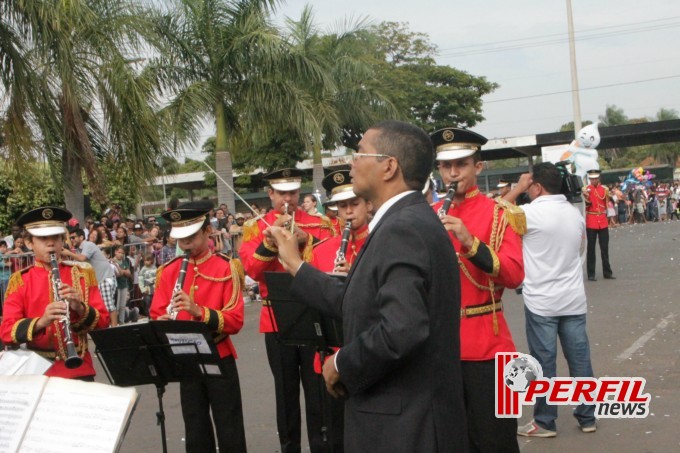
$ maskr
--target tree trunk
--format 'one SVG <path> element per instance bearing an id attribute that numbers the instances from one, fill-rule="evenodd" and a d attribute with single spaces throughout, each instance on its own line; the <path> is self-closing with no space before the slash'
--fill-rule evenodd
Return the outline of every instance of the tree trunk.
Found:
<path id="1" fill-rule="evenodd" d="M 81 172 L 82 168 L 80 162 L 73 156 L 69 152 L 65 150 L 62 157 L 62 174 L 64 189 L 64 193 L 65 207 L 72 213 L 74 217 L 78 219 L 81 226 L 85 225 L 84 220 L 84 195 L 82 177 Z"/>
<path id="2" fill-rule="evenodd" d="M 325 192 L 322 185 L 322 181 L 324 177 L 324 172 L 321 154 L 321 150 L 320 139 L 315 142 L 313 149 L 313 182 L 314 190 L 318 190 L 321 194 L 322 201 L 325 201 Z"/>
<path id="3" fill-rule="evenodd" d="M 233 193 L 220 178 L 230 182 L 233 188 L 233 173 L 231 156 L 229 151 L 224 150 L 216 152 L 216 171 L 219 176 L 216 180 L 217 184 L 218 204 L 226 203 L 228 208 L 231 213 L 235 213 L 235 197 Z"/>
<path id="4" fill-rule="evenodd" d="M 215 112 L 216 134 L 215 141 L 216 163 L 217 181 L 218 203 L 226 203 L 230 212 L 235 213 L 235 197 L 232 190 L 227 185 L 234 188 L 233 177 L 233 172 L 231 156 L 228 150 L 227 137 L 227 128 L 223 103 L 218 103 L 215 107 Z M 222 178 L 227 184 L 219 179 Z"/>

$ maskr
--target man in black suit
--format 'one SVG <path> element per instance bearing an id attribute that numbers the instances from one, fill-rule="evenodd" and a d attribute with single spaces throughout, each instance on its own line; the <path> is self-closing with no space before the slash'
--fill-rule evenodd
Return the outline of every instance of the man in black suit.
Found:
<path id="1" fill-rule="evenodd" d="M 385 121 L 375 125 L 365 133 L 354 156 L 351 173 L 355 193 L 372 203 L 376 213 L 369 227 L 370 233 L 344 284 L 304 263 L 300 258 L 295 238 L 280 228 L 269 229 L 266 234 L 277 243 L 281 262 L 295 278 L 291 290 L 298 299 L 326 313 L 343 318 L 344 346 L 324 363 L 323 372 L 328 391 L 335 396 L 347 397 L 345 409 L 345 450 L 349 452 L 440 452 L 467 451 L 466 421 L 462 394 L 459 333 L 460 313 L 460 284 L 455 253 L 441 223 L 422 195 L 421 190 L 433 166 L 433 148 L 429 137 L 420 128 L 398 121 Z"/>

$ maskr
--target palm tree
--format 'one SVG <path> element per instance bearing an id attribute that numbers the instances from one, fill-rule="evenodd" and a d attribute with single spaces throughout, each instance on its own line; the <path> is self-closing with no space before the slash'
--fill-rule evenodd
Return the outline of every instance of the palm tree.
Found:
<path id="1" fill-rule="evenodd" d="M 111 0 L 75 0 L 66 2 L 15 0 L 3 3 L 9 14 L 5 25 L 16 33 L 17 40 L 13 47 L 22 53 L 13 60 L 15 69 L 32 68 L 23 72 L 14 71 L 15 78 L 3 81 L 6 92 L 27 91 L 15 114 L 9 108 L 4 129 L 18 131 L 17 143 L 7 143 L 10 161 L 18 165 L 26 158 L 41 153 L 47 158 L 54 175 L 63 178 L 66 206 L 78 217 L 83 219 L 83 173 L 95 199 L 104 203 L 106 183 L 98 165 L 107 158 L 115 158 L 122 171 L 127 171 L 136 179 L 147 179 L 155 174 L 154 161 L 161 150 L 158 131 L 158 120 L 154 112 L 152 85 L 135 71 L 134 63 L 144 48 L 143 34 L 148 27 L 144 10 L 134 2 Z M 25 79 L 18 78 L 27 73 Z"/>
<path id="2" fill-rule="evenodd" d="M 366 20 L 348 21 L 341 26 L 341 30 L 324 35 L 320 34 L 314 20 L 311 6 L 306 5 L 299 20 L 287 19 L 289 38 L 293 50 L 308 60 L 315 62 L 326 70 L 332 82 L 332 86 L 320 87 L 307 80 L 301 80 L 301 86 L 313 100 L 316 118 L 320 125 L 319 134 L 311 137 L 309 141 L 313 152 L 313 176 L 315 188 L 319 189 L 324 176 L 321 152 L 322 148 L 332 149 L 343 144 L 343 137 L 359 131 L 363 131 L 380 119 L 394 118 L 399 115 L 386 94 L 375 88 L 370 88 L 367 82 L 375 76 L 371 58 L 358 36 L 366 31 Z"/>
<path id="3" fill-rule="evenodd" d="M 233 187 L 231 152 L 248 145 L 252 135 L 264 136 L 286 124 L 303 136 L 317 133 L 319 127 L 312 113 L 308 94 L 299 87 L 296 80 L 312 80 L 323 86 L 325 75 L 319 66 L 288 50 L 278 31 L 269 23 L 268 15 L 277 2 L 272 0 L 176 0 L 157 19 L 157 32 L 166 39 L 160 56 L 152 61 L 148 69 L 155 79 L 160 90 L 169 90 L 173 95 L 163 112 L 172 128 L 172 132 L 180 142 L 196 144 L 199 132 L 205 121 L 214 121 L 216 132 L 215 138 L 218 172 Z M 235 211 L 234 195 L 229 191 L 225 200 L 230 210 Z"/>

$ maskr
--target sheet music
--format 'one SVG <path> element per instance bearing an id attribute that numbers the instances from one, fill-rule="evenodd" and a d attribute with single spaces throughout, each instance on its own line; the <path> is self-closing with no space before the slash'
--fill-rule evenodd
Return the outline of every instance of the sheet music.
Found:
<path id="1" fill-rule="evenodd" d="M 86 453 L 113 452 L 124 427 L 124 423 L 136 400 L 136 392 L 134 388 L 120 388 L 103 384 L 81 382 L 51 377 L 46 387 L 21 446 L 21 453 L 42 453 L 54 451 L 54 446 L 58 445 L 60 451 L 79 452 Z"/>
<path id="2" fill-rule="evenodd" d="M 170 345 L 179 345 L 177 346 L 172 346 L 172 351 L 174 355 L 189 354 L 195 354 L 196 350 L 193 344 L 195 343 L 200 354 L 211 354 L 210 347 L 203 335 L 194 333 L 167 333 L 166 336 Z"/>
<path id="3" fill-rule="evenodd" d="M 18 350 L 14 351 L 4 351 L 0 352 L 0 375 L 42 375 L 52 366 L 51 362 L 45 359 L 33 351 L 23 350 Z"/>
<path id="4" fill-rule="evenodd" d="M 13 453 L 17 451 L 27 425 L 31 417 L 48 378 L 43 376 L 5 376 L 0 381 L 0 453 Z"/>

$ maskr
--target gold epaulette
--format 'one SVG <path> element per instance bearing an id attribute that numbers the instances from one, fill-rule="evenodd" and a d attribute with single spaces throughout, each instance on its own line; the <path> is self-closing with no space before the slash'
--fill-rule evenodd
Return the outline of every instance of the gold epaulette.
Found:
<path id="1" fill-rule="evenodd" d="M 90 289 L 88 288 L 98 285 L 96 275 L 92 266 L 88 263 L 83 263 L 79 262 L 77 263 L 69 264 L 73 267 L 71 271 L 72 282 L 73 282 L 75 287 L 75 282 L 82 276 L 85 282 L 86 288 Z"/>
<path id="2" fill-rule="evenodd" d="M 255 219 L 251 219 L 244 223 L 243 230 L 243 241 L 246 242 L 258 236 L 260 232 L 257 220 Z"/>
<path id="3" fill-rule="evenodd" d="M 336 232 L 331 221 L 327 216 L 323 215 L 322 217 L 321 215 L 321 227 L 327 229 L 331 231 L 331 236 L 335 236 Z"/>
<path id="4" fill-rule="evenodd" d="M 158 289 L 162 272 L 169 264 L 178 259 L 182 259 L 184 255 L 179 255 L 181 256 L 176 256 L 172 259 L 163 264 L 158 267 L 156 273 L 156 277 L 154 287 L 156 289 Z"/>
<path id="5" fill-rule="evenodd" d="M 70 260 L 64 260 L 63 259 L 62 264 L 69 266 L 77 266 L 83 269 L 93 269 L 92 265 L 90 263 L 86 262 L 82 262 Z"/>
<path id="6" fill-rule="evenodd" d="M 19 271 L 12 274 L 8 282 L 6 291 L 5 296 L 6 297 L 14 293 L 20 289 L 24 284 L 23 280 L 22 275 L 24 271 Z"/>
<path id="7" fill-rule="evenodd" d="M 524 235 L 527 231 L 526 216 L 524 211 L 519 207 L 507 201 L 500 197 L 497 197 L 496 201 L 504 211 L 504 215 L 513 231 L 520 235 Z"/>

